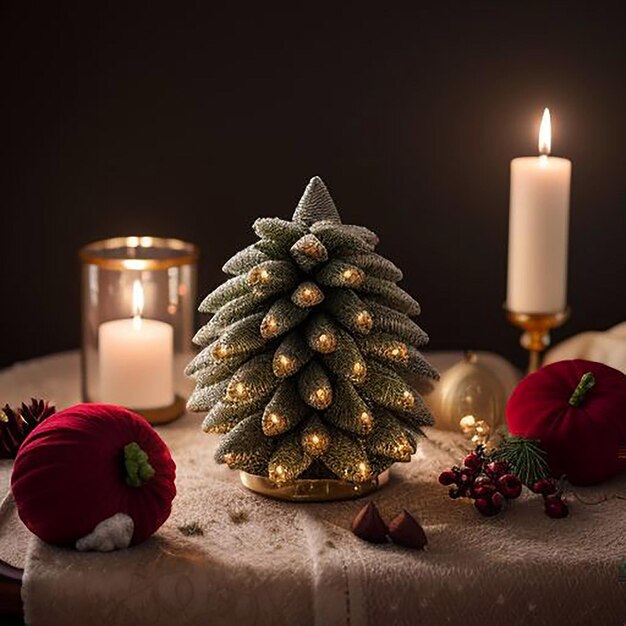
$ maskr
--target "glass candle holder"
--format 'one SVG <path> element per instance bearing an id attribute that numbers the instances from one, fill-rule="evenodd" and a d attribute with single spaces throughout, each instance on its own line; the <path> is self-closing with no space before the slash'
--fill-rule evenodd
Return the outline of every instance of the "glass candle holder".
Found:
<path id="1" fill-rule="evenodd" d="M 192 344 L 196 298 L 196 281 L 198 250 L 195 245 L 175 239 L 132 236 L 107 239 L 86 245 L 80 252 L 82 267 L 82 395 L 84 401 L 122 405 L 141 414 L 153 424 L 170 422 L 185 411 L 185 399 L 191 390 L 191 385 L 184 375 L 184 367 L 194 355 Z"/>

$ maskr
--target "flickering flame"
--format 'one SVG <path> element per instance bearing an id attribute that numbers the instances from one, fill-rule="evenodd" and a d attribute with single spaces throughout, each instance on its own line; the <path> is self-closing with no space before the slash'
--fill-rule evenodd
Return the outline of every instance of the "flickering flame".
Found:
<path id="1" fill-rule="evenodd" d="M 551 120 L 549 108 L 545 108 L 543 114 L 539 132 L 538 146 L 540 154 L 545 155 L 549 155 L 551 151 Z"/>
<path id="2" fill-rule="evenodd" d="M 312 443 L 316 445 L 320 443 L 320 439 L 318 435 L 314 434 L 311 438 Z"/>
<path id="3" fill-rule="evenodd" d="M 141 327 L 142 315 L 145 301 L 144 296 L 144 291 L 140 280 L 135 280 L 133 284 L 132 304 L 133 316 L 133 324 L 135 328 Z"/>

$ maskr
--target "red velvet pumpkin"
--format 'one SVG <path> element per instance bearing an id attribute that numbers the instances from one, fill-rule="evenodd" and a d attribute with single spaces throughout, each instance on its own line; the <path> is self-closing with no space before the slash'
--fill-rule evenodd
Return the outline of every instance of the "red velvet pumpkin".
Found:
<path id="1" fill-rule="evenodd" d="M 601 482 L 626 469 L 626 459 L 620 458 L 620 450 L 626 446 L 626 375 L 615 369 L 600 363 L 583 360 L 569 360 L 550 364 L 531 374 L 521 381 L 509 399 L 506 412 L 508 426 L 511 434 L 539 440 L 548 457 L 549 466 L 555 477 L 565 474 L 572 484 L 585 485 Z"/>
<path id="2" fill-rule="evenodd" d="M 175 493 L 175 464 L 166 445 L 152 427 L 141 417 L 122 407 L 99 404 L 79 404 L 55 414 L 39 425 L 24 441 L 16 458 L 11 479 L 11 485 L 19 516 L 27 527 L 44 541 L 58 545 L 71 545 L 92 531 L 102 521 L 118 513 L 130 516 L 135 524 L 131 544 L 140 543 L 153 534 L 169 516 Z M 138 472 L 137 460 L 140 456 L 144 463 Z M 138 446 L 145 454 L 153 472 L 148 469 L 145 456 L 139 451 Z"/>

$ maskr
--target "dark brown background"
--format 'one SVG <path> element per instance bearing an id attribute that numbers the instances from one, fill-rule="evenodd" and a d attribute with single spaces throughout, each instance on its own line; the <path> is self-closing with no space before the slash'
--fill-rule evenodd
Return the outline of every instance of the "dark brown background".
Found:
<path id="1" fill-rule="evenodd" d="M 304 3 L 215 6 L 210 2 L 130 3 L 8 3 L 2 11 L 4 164 L 2 188 L 1 365 L 79 345 L 79 284 L 76 251 L 83 242 L 117 234 L 152 234 L 183 237 L 202 245 L 201 293 L 218 284 L 222 261 L 252 240 L 250 225 L 256 216 L 289 216 L 308 178 L 317 173 L 327 181 L 346 221 L 365 224 L 380 233 L 382 251 L 406 271 L 405 287 L 423 303 L 422 325 L 431 333 L 433 348 L 478 348 L 498 351 L 522 364 L 517 332 L 505 324 L 500 307 L 505 295 L 509 159 L 536 151 L 536 131 L 543 106 L 551 106 L 555 123 L 554 151 L 573 160 L 570 291 L 573 319 L 558 335 L 562 337 L 589 328 L 605 328 L 624 319 L 624 226 L 626 129 L 625 30 L 619 3 L 557 3 L 497 2 L 382 3 Z"/>

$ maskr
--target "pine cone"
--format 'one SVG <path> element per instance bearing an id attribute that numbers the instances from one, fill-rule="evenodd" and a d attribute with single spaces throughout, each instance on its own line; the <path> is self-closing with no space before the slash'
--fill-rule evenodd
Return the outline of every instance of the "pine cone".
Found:
<path id="1" fill-rule="evenodd" d="M 253 227 L 260 240 L 229 259 L 222 270 L 233 277 L 212 291 L 200 305 L 200 311 L 213 316 L 193 339 L 202 349 L 185 372 L 196 380 L 196 387 L 187 404 L 190 411 L 209 411 L 202 425 L 205 431 L 225 434 L 215 458 L 232 468 L 268 477 L 276 484 L 285 484 L 323 465 L 335 477 L 357 483 L 369 480 L 397 461 L 409 462 L 422 428 L 433 421 L 417 390 L 406 381 L 409 373 L 421 380 L 437 379 L 437 373 L 417 350 L 428 342 L 428 335 L 409 317 L 420 313 L 419 304 L 396 284 L 403 273 L 390 261 L 373 251 L 379 238 L 367 228 L 342 223 L 333 201 L 321 179 L 312 178 L 290 221 L 276 218 L 258 218 Z"/>
<path id="2" fill-rule="evenodd" d="M 7 404 L 0 412 L 0 458 L 15 458 L 20 445 L 32 430 L 40 423 L 50 416 L 57 410 L 46 401 L 32 398 L 30 404 L 22 403 L 18 409 L 13 409 Z"/>

